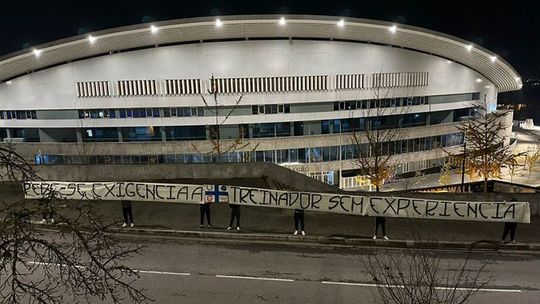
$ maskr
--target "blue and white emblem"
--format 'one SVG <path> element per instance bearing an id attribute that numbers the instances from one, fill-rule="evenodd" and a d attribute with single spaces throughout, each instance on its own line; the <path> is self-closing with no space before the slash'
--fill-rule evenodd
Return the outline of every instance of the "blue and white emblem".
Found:
<path id="1" fill-rule="evenodd" d="M 227 203 L 229 202 L 229 198 L 227 186 L 219 185 L 206 185 L 205 188 L 205 202 L 208 203 Z"/>

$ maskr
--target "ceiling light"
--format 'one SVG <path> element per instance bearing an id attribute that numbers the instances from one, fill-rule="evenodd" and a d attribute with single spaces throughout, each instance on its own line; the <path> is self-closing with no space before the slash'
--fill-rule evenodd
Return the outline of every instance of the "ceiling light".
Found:
<path id="1" fill-rule="evenodd" d="M 468 52 L 469 50 L 469 52 L 473 49 L 473 45 L 467 45 L 466 48 Z"/>
<path id="2" fill-rule="evenodd" d="M 279 25 L 284 26 L 286 23 L 286 21 L 284 17 L 281 17 L 279 21 Z"/>
<path id="3" fill-rule="evenodd" d="M 449 64 L 451 64 L 453 62 L 450 60 L 445 61 Z"/>
<path id="4" fill-rule="evenodd" d="M 342 19 L 338 21 L 337 26 L 340 27 L 344 27 L 345 23 L 344 19 Z"/>
<path id="5" fill-rule="evenodd" d="M 41 50 L 35 49 L 34 48 L 33 53 L 36 57 L 40 57 L 40 56 L 42 52 Z"/>
<path id="6" fill-rule="evenodd" d="M 392 33 L 396 33 L 397 29 L 397 26 L 396 25 L 392 25 L 388 30 Z"/>
<path id="7" fill-rule="evenodd" d="M 12 83 L 12 81 L 10 80 L 6 82 L 7 85 L 11 85 Z"/>
<path id="8" fill-rule="evenodd" d="M 487 85 L 484 87 L 487 89 L 491 88 L 491 86 Z"/>
<path id="9" fill-rule="evenodd" d="M 519 77 L 517 77 L 515 78 L 516 82 L 520 82 L 521 80 L 521 78 Z"/>
<path id="10" fill-rule="evenodd" d="M 497 60 L 497 56 L 491 56 L 490 59 L 492 63 L 493 61 L 493 63 Z"/>
<path id="11" fill-rule="evenodd" d="M 151 25 L 150 28 L 152 34 L 156 34 L 159 30 L 159 28 L 154 25 Z"/>
<path id="12" fill-rule="evenodd" d="M 221 27 L 223 24 L 221 20 L 220 19 L 216 19 L 215 22 L 215 26 L 217 27 Z"/>
<path id="13" fill-rule="evenodd" d="M 91 35 L 89 36 L 88 37 L 88 41 L 92 44 L 94 44 L 96 42 L 97 38 Z"/>
<path id="14" fill-rule="evenodd" d="M 478 78 L 476 80 L 477 84 L 478 83 L 482 82 L 482 79 Z"/>

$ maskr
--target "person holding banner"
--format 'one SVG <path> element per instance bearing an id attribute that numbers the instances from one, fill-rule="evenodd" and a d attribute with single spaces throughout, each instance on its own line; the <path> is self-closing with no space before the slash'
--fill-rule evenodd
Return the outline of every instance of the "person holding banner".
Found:
<path id="1" fill-rule="evenodd" d="M 231 208 L 230 222 L 229 226 L 227 229 L 227 230 L 231 230 L 233 226 L 234 222 L 234 219 L 236 219 L 236 230 L 240 230 L 240 226 L 239 228 L 240 222 L 240 205 L 233 204 L 229 204 L 230 210 Z"/>
<path id="2" fill-rule="evenodd" d="M 302 209 L 295 209 L 294 212 L 294 222 L 295 228 L 294 235 L 297 235 L 298 233 L 299 224 L 300 224 L 301 232 L 302 235 L 305 235 L 304 226 L 304 210 Z"/>
<path id="3" fill-rule="evenodd" d="M 375 227 L 373 239 L 377 239 L 377 234 L 379 226 L 381 227 L 381 231 L 384 239 L 387 240 L 389 240 L 388 236 L 387 238 L 385 227 L 386 221 L 385 217 L 375 217 Z"/>
<path id="4" fill-rule="evenodd" d="M 517 227 L 517 223 L 515 222 L 505 222 L 504 224 L 504 228 L 501 243 L 505 243 L 506 238 L 510 233 L 510 242 L 513 244 L 515 244 L 515 234 Z M 514 202 L 518 201 L 516 200 L 518 199 L 513 198 L 509 201 Z"/>
<path id="5" fill-rule="evenodd" d="M 124 221 L 122 227 L 126 227 L 129 225 L 130 227 L 134 227 L 134 223 L 132 210 L 132 206 L 131 201 L 127 200 L 122 200 L 122 210 Z"/>
<path id="6" fill-rule="evenodd" d="M 211 223 L 210 203 L 203 200 L 200 205 L 200 228 L 204 228 L 204 217 L 206 216 L 208 226 L 211 228 L 213 227 Z"/>

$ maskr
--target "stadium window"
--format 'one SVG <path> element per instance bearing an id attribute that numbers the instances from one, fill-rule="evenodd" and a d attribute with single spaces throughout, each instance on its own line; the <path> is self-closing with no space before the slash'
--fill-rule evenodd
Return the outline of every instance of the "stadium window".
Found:
<path id="1" fill-rule="evenodd" d="M 285 104 L 284 107 L 284 112 L 286 113 L 290 113 L 290 104 Z"/>
<path id="2" fill-rule="evenodd" d="M 114 109 L 110 109 L 109 112 L 109 118 L 116 118 L 116 110 Z"/>
<path id="3" fill-rule="evenodd" d="M 177 109 L 175 108 L 170 108 L 171 117 L 177 117 Z"/>
<path id="4" fill-rule="evenodd" d="M 202 107 L 197 107 L 197 116 L 204 116 L 204 108 Z"/>
<path id="5" fill-rule="evenodd" d="M 164 108 L 164 117 L 170 117 L 170 108 Z"/>
<path id="6" fill-rule="evenodd" d="M 284 105 L 278 105 L 278 113 L 283 113 L 284 111 Z"/>
<path id="7" fill-rule="evenodd" d="M 148 108 L 144 111 L 146 111 L 146 116 L 148 117 L 152 117 L 152 109 Z"/>
<path id="8" fill-rule="evenodd" d="M 126 112 L 128 118 L 133 118 L 133 110 L 131 109 L 127 109 Z"/>
<path id="9" fill-rule="evenodd" d="M 259 113 L 258 108 L 258 106 L 254 105 L 252 105 L 252 114 L 257 114 Z"/>
<path id="10" fill-rule="evenodd" d="M 265 107 L 262 105 L 259 106 L 259 111 L 258 109 L 259 114 L 264 114 L 265 113 L 264 109 L 265 111 Z"/>
<path id="11" fill-rule="evenodd" d="M 153 108 L 153 117 L 160 117 L 160 112 L 159 108 Z"/>
<path id="12" fill-rule="evenodd" d="M 120 108 L 119 113 L 120 118 L 126 118 L 126 111 L 125 109 L 121 109 Z"/>
<path id="13" fill-rule="evenodd" d="M 339 109 L 339 102 L 335 102 L 334 101 L 333 106 L 334 111 L 338 111 Z"/>

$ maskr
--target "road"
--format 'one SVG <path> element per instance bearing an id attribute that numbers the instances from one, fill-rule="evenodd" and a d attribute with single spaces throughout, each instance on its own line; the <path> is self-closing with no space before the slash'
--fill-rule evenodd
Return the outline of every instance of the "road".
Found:
<path id="1" fill-rule="evenodd" d="M 132 259 L 128 264 L 133 268 L 141 271 L 137 285 L 147 289 L 147 294 L 158 303 L 359 303 L 372 303 L 376 290 L 361 261 L 362 256 L 381 254 L 382 248 L 366 248 L 303 246 L 288 244 L 262 244 L 221 242 L 217 241 L 210 243 L 206 241 L 169 239 L 165 239 L 137 240 L 149 244 L 143 254 Z M 486 267 L 481 275 L 482 278 L 492 277 L 491 282 L 485 286 L 483 291 L 476 294 L 471 303 L 540 303 L 540 253 L 522 252 L 476 252 L 469 256 L 469 268 L 473 270 L 486 263 Z M 467 257 L 465 253 L 446 251 L 432 253 L 441 256 L 444 261 L 456 262 Z"/>

